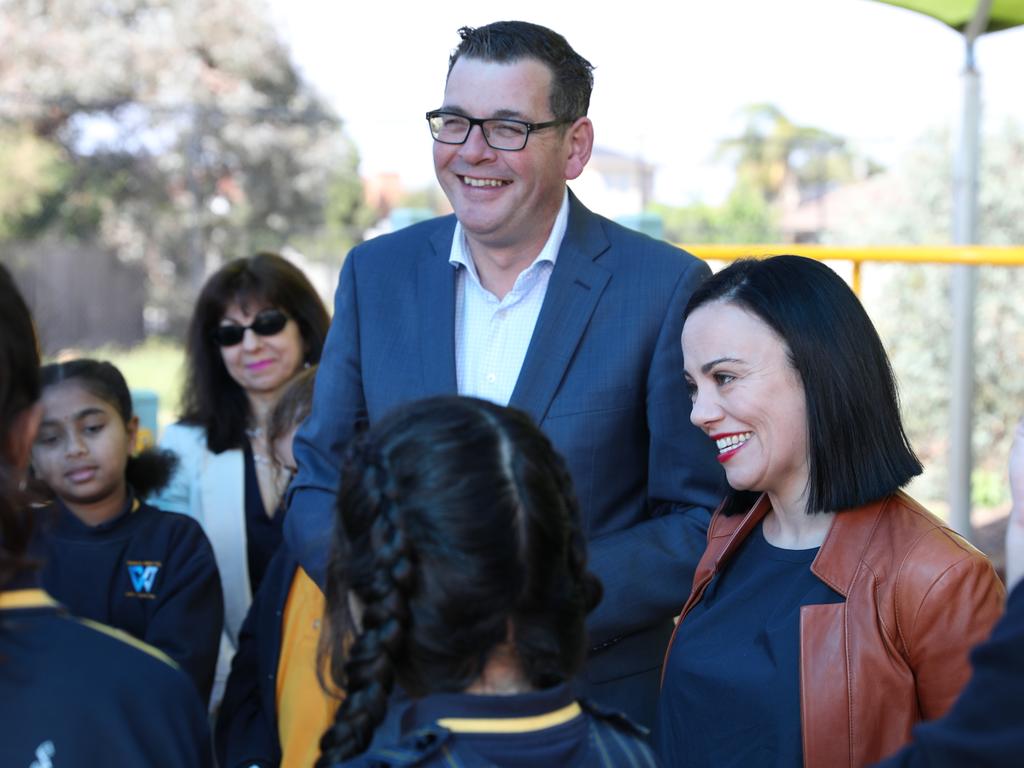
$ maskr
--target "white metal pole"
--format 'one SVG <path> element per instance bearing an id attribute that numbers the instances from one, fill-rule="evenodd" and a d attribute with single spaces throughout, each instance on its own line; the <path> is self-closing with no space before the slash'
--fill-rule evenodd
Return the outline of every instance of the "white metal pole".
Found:
<path id="1" fill-rule="evenodd" d="M 976 267 L 964 265 L 953 266 L 951 280 L 952 325 L 949 481 L 949 524 L 970 540 L 973 536 L 971 521 L 971 480 L 973 457 L 971 441 L 974 380 L 974 311 L 976 287 Z M 975 37 L 984 29 L 991 0 L 982 0 L 979 9 L 984 18 L 979 27 L 977 16 L 965 35 L 966 59 L 963 74 L 963 105 L 954 166 L 953 191 L 953 240 L 955 244 L 975 244 L 978 239 L 977 213 L 981 99 L 980 94 L 980 75 L 975 65 L 974 50 Z"/>

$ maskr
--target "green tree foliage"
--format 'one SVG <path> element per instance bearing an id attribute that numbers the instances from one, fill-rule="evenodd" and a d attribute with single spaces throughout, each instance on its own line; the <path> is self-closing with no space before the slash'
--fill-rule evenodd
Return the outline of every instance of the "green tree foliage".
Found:
<path id="1" fill-rule="evenodd" d="M 20 235 L 26 223 L 42 215 L 47 202 L 65 183 L 70 170 L 61 147 L 48 140 L 37 137 L 30 130 L 14 127 L 0 127 L 0 178 L 3 182 L 0 186 L 0 239 Z"/>
<path id="2" fill-rule="evenodd" d="M 860 166 L 862 175 L 879 171 L 877 166 L 861 158 L 850 148 L 846 139 L 821 128 L 794 124 L 775 104 L 750 104 L 739 111 L 744 125 L 739 135 L 721 141 L 717 150 L 718 157 L 735 163 L 738 182 L 759 191 L 767 202 L 776 200 L 787 182 L 791 180 L 802 195 L 854 180 Z"/>
<path id="3" fill-rule="evenodd" d="M 780 239 L 779 208 L 783 191 L 791 187 L 800 198 L 822 194 L 830 188 L 879 171 L 879 167 L 855 153 L 844 138 L 820 128 L 795 124 L 773 104 L 752 104 L 739 111 L 744 125 L 739 135 L 721 141 L 716 152 L 718 159 L 732 163 L 736 174 L 733 190 L 721 206 L 712 206 L 700 203 L 680 208 L 654 205 L 650 210 L 662 216 L 667 238 L 675 242 L 744 243 L 776 242 Z"/>
<path id="4" fill-rule="evenodd" d="M 949 369 L 951 349 L 950 282 L 954 270 L 944 266 L 888 265 L 869 269 L 864 276 L 865 301 L 888 347 L 901 384 L 905 416 L 914 445 L 933 469 L 925 486 L 931 498 L 944 498 L 949 426 Z M 989 502 L 1001 500 L 992 487 L 1005 492 L 1005 466 L 1014 425 L 1024 413 L 1024 346 L 1024 268 L 980 267 L 978 275 L 976 318 L 974 434 L 976 490 Z M 835 241 L 852 244 L 929 244 L 949 242 L 951 229 L 952 147 L 948 134 L 933 133 L 922 138 L 914 151 L 885 177 L 889 198 L 899 202 L 864 211 L 864 215 L 836 223 L 832 237 Z M 1024 180 L 1018 171 L 1024 164 L 1024 124 L 1011 121 L 984 137 L 979 196 L 979 231 L 982 244 L 1003 245 L 1024 243 Z"/>
<path id="5" fill-rule="evenodd" d="M 5 0 L 0 35 L 0 125 L 19 128 L 60 161 L 39 159 L 27 178 L 16 183 L 36 201 L 19 209 L 0 208 L 8 230 L 27 237 L 56 231 L 73 238 L 95 238 L 116 249 L 121 260 L 142 262 L 147 270 L 154 302 L 182 315 L 206 272 L 226 258 L 298 243 L 310 246 L 311 254 L 336 258 L 358 238 L 365 216 L 358 193 L 357 156 L 337 117 L 302 80 L 272 26 L 264 3 L 250 0 Z"/>
<path id="6" fill-rule="evenodd" d="M 650 211 L 661 216 L 664 224 L 664 236 L 668 241 L 679 243 L 761 243 L 777 241 L 779 236 L 776 213 L 755 188 L 739 179 L 736 185 L 724 203 L 718 207 L 700 203 L 683 207 L 673 207 L 655 204 L 650 207 Z"/>

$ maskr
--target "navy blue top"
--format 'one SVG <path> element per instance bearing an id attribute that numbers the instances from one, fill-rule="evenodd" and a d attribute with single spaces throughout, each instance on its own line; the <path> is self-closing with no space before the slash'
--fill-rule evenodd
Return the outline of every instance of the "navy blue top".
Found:
<path id="1" fill-rule="evenodd" d="M 791 550 L 778 548 L 766 542 L 761 523 L 740 545 L 725 569 L 711 580 L 704 594 L 683 621 L 668 657 L 655 732 L 655 747 L 664 764 L 689 768 L 765 765 L 778 766 L 802 766 L 799 677 L 800 606 L 842 602 L 844 598 L 813 575 L 809 568 L 819 549 Z"/>
<path id="2" fill-rule="evenodd" d="M 560 768 L 617 768 L 624 766 L 655 768 L 660 764 L 647 744 L 644 731 L 621 715 L 604 712 L 586 702 L 576 700 L 569 685 L 516 695 L 479 695 L 460 693 L 434 694 L 411 702 L 402 719 L 403 738 L 398 744 L 388 747 L 375 747 L 341 765 L 346 768 L 400 766 L 433 766 L 449 768 L 534 768 L 538 766 L 556 766 Z"/>
<path id="3" fill-rule="evenodd" d="M 187 677 L 164 657 L 158 657 L 153 650 L 111 629 L 71 618 L 40 589 L 0 591 L 0 766 L 75 766 L 79 768 L 106 768 L 110 766 L 146 766 L 152 768 L 201 768 L 212 764 L 205 708 Z"/>
<path id="4" fill-rule="evenodd" d="M 246 527 L 248 568 L 251 591 L 254 596 L 257 592 L 270 562 L 282 541 L 283 533 L 284 504 L 280 503 L 273 517 L 268 516 L 263 502 L 256 473 L 254 456 L 249 442 L 245 441 L 243 446 L 245 483 L 244 496 Z"/>
<path id="5" fill-rule="evenodd" d="M 278 766 L 281 760 L 276 704 L 276 687 L 285 607 L 298 564 L 289 551 L 286 544 L 282 544 L 266 569 L 261 589 L 256 593 L 239 633 L 238 648 L 233 658 L 224 696 L 217 715 L 214 740 L 218 766 L 222 768 L 249 768 L 253 766 Z"/>
<path id="6" fill-rule="evenodd" d="M 137 501 L 130 492 L 123 512 L 115 518 L 98 526 L 85 525 L 59 500 L 37 512 L 40 519 L 38 548 L 45 561 L 40 575 L 43 587 L 73 614 L 118 628 L 166 653 L 192 677 L 204 701 L 208 699 L 213 681 L 223 620 L 223 601 L 219 575 L 211 546 L 198 522 L 182 514 L 167 512 Z"/>

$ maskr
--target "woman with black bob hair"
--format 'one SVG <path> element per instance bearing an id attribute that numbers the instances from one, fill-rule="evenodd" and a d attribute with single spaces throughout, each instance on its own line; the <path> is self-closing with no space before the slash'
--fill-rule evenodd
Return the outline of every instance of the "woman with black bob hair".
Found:
<path id="1" fill-rule="evenodd" d="M 704 554 L 666 656 L 657 725 L 656 747 L 665 763 L 682 767 L 759 765 L 794 766 L 865 765 L 908 742 L 914 723 L 943 715 L 969 677 L 968 649 L 987 635 L 1001 610 L 1004 590 L 987 559 L 899 489 L 922 470 L 901 424 L 894 377 L 882 344 L 863 307 L 843 280 L 819 262 L 794 255 L 735 262 L 696 290 L 686 308 L 682 342 L 686 380 L 692 395 L 691 421 L 714 440 L 732 492 L 712 518 Z"/>
<path id="2" fill-rule="evenodd" d="M 626 721 L 601 715 L 573 698 L 569 683 L 584 660 L 586 648 L 585 615 L 600 600 L 600 584 L 586 569 L 585 543 L 576 502 L 563 461 L 524 413 L 479 400 L 449 396 L 428 399 L 400 408 L 353 441 L 346 453 L 327 577 L 327 631 L 322 635 L 321 654 L 328 658 L 332 686 L 346 693 L 334 725 L 323 735 L 319 768 L 335 765 L 449 765 L 460 764 L 592 766 L 653 765 L 653 756 Z M 402 718 L 404 737 L 400 745 L 365 751 L 386 710 L 388 698 L 397 682 L 414 700 Z"/>
<path id="3" fill-rule="evenodd" d="M 268 564 L 282 538 L 282 496 L 290 475 L 274 460 L 267 438 L 267 421 L 278 399 L 296 373 L 319 361 L 330 320 L 324 304 L 302 271 L 277 254 L 262 253 L 228 263 L 210 277 L 200 293 L 188 332 L 182 421 L 167 428 L 159 442 L 179 456 L 180 464 L 168 487 L 152 500 L 161 509 L 188 514 L 200 521 L 213 547 L 221 577 L 224 599 L 224 631 L 211 706 L 219 702 L 238 640 L 238 631 Z"/>
<path id="4" fill-rule="evenodd" d="M 0 265 L 0 765 L 59 765 L 143 765 L 164 768 L 212 765 L 205 711 L 193 684 L 167 657 L 149 646 L 99 624 L 74 619 L 39 586 L 39 552 L 33 544 L 33 514 L 27 481 L 31 450 L 42 416 L 38 345 L 27 306 L 7 271 Z"/>

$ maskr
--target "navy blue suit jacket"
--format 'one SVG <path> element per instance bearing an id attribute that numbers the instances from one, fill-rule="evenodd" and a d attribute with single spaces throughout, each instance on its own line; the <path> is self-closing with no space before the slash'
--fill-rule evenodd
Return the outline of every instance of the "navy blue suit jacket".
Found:
<path id="1" fill-rule="evenodd" d="M 680 341 L 683 310 L 694 288 L 709 274 L 708 266 L 688 253 L 625 228 L 590 212 L 570 194 L 569 221 L 530 345 L 509 404 L 530 413 L 566 459 L 581 506 L 589 544 L 590 566 L 604 584 L 604 597 L 588 623 L 593 650 L 586 676 L 594 683 L 658 668 L 672 627 L 672 619 L 687 597 L 696 563 L 705 548 L 707 524 L 725 486 L 709 439 L 690 424 Z M 306 570 L 322 586 L 342 450 L 359 425 L 375 422 L 392 407 L 424 396 L 457 393 L 455 358 L 455 267 L 448 263 L 456 218 L 447 215 L 358 245 L 346 258 L 336 295 L 335 312 L 316 381 L 313 412 L 297 434 L 294 450 L 300 469 L 292 487 L 284 537 Z"/>

